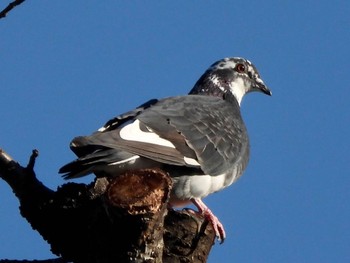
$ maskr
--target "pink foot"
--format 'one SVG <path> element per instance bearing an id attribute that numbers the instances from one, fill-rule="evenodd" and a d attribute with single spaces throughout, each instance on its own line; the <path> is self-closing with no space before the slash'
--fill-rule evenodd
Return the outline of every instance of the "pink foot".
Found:
<path id="1" fill-rule="evenodd" d="M 201 199 L 197 198 L 193 198 L 192 200 L 191 198 L 192 203 L 198 208 L 200 214 L 204 216 L 212 225 L 216 234 L 216 236 L 221 244 L 222 243 L 223 243 L 226 237 L 226 234 L 223 226 L 216 216 L 212 213 L 212 212 L 204 203 Z"/>

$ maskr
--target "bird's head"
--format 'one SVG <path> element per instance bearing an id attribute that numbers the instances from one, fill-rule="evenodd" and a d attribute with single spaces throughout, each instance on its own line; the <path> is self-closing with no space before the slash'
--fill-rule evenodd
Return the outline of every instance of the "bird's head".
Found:
<path id="1" fill-rule="evenodd" d="M 225 58 L 216 62 L 212 65 L 209 68 L 201 77 L 190 92 L 190 94 L 198 94 L 223 97 L 228 93 L 234 95 L 240 105 L 243 96 L 248 92 L 259 91 L 268 95 L 272 94 L 261 78 L 255 66 L 250 61 L 243 58 L 234 57 L 232 58 Z"/>

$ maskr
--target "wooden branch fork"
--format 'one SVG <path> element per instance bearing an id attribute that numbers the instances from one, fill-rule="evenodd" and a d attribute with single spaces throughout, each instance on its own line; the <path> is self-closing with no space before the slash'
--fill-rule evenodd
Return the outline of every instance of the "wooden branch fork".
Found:
<path id="1" fill-rule="evenodd" d="M 19 200 L 21 214 L 30 224 L 51 246 L 51 251 L 60 258 L 36 261 L 0 260 L 0 262 L 73 262 L 77 263 L 144 262 L 151 263 L 206 262 L 208 256 L 215 239 L 215 234 L 211 225 L 198 214 L 185 211 L 176 211 L 168 208 L 169 195 L 172 184 L 171 178 L 164 172 L 158 169 L 147 169 L 127 172 L 113 179 L 100 178 L 89 184 L 67 183 L 61 186 L 55 191 L 48 188 L 37 179 L 34 170 L 35 161 L 38 155 L 38 151 L 34 149 L 27 166 L 23 167 L 0 148 L 0 177 L 7 182 Z"/>

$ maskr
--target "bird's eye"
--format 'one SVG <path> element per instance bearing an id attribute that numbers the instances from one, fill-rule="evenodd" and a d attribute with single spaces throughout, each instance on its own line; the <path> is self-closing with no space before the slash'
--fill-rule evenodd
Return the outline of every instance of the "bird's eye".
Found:
<path id="1" fill-rule="evenodd" d="M 235 68 L 238 73 L 244 73 L 246 70 L 246 68 L 244 64 L 238 63 L 240 64 L 237 64 Z"/>

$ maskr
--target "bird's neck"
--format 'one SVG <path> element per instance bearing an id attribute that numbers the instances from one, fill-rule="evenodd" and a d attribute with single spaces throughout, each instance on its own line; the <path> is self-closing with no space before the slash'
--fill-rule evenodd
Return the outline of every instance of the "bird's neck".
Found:
<path id="1" fill-rule="evenodd" d="M 245 88 L 244 82 L 241 78 L 233 82 L 226 82 L 221 79 L 216 75 L 209 75 L 205 74 L 199 79 L 189 94 L 194 94 L 219 97 L 225 99 L 229 93 L 232 94 L 237 101 L 239 106 L 240 105 L 243 97 L 247 92 Z"/>
<path id="2" fill-rule="evenodd" d="M 226 89 L 223 84 L 220 80 L 216 75 L 212 75 L 204 74 L 197 82 L 189 94 L 195 94 L 202 95 L 219 97 L 223 97 L 226 91 Z"/>

